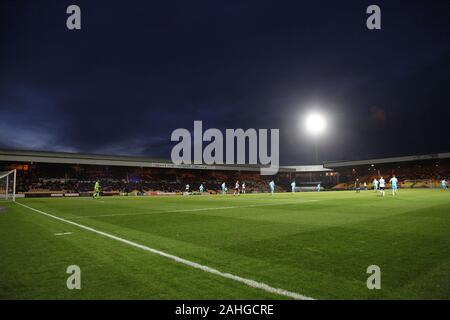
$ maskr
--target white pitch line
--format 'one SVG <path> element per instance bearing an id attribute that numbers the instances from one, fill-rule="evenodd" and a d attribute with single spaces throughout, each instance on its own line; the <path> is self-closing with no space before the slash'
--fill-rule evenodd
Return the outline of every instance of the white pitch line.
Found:
<path id="1" fill-rule="evenodd" d="M 126 213 L 108 214 L 102 215 L 82 216 L 78 216 L 73 218 L 87 218 L 106 217 L 123 216 L 146 215 L 164 213 L 194 212 L 203 211 L 218 210 L 237 209 L 242 208 L 263 207 L 267 206 L 286 205 L 320 201 L 318 200 L 301 200 L 303 201 L 287 202 L 276 203 L 264 204 L 255 204 L 251 205 L 233 206 L 211 207 L 202 208 L 184 209 L 169 210 L 149 212 L 133 213 Z"/>
<path id="2" fill-rule="evenodd" d="M 53 215 L 18 202 L 15 203 L 28 209 L 51 218 L 80 228 L 103 236 L 129 245 L 164 257 L 185 265 L 225 278 L 230 279 L 254 288 L 260 289 L 269 293 L 276 294 L 298 300 L 314 300 L 313 298 L 294 292 L 270 286 L 262 282 L 260 282 L 250 279 L 241 277 L 230 273 L 222 272 L 216 269 L 190 261 L 168 253 L 119 237 L 81 224 Z"/>
<path id="3" fill-rule="evenodd" d="M 61 236 L 68 235 L 72 234 L 72 232 L 66 232 L 62 233 L 56 233 L 53 235 L 57 236 Z"/>

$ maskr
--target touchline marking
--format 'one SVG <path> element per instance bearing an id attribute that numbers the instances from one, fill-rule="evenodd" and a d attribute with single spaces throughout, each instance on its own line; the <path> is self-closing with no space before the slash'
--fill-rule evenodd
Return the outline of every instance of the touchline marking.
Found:
<path id="1" fill-rule="evenodd" d="M 288 297 L 298 300 L 314 300 L 313 298 L 305 296 L 301 294 L 278 288 L 272 287 L 264 283 L 238 276 L 233 274 L 222 272 L 216 269 L 190 261 L 168 253 L 146 246 L 125 239 L 75 222 L 59 217 L 53 215 L 18 202 L 14 202 L 17 204 L 28 209 L 51 218 L 60 221 L 76 226 L 80 228 L 103 236 L 129 245 L 164 257 L 185 265 L 216 275 L 242 283 L 250 287 L 257 288 L 270 293 Z"/>
<path id="2" fill-rule="evenodd" d="M 58 236 L 69 235 L 73 233 L 71 232 L 65 232 L 63 233 L 56 233 L 53 235 Z"/>
<path id="3" fill-rule="evenodd" d="M 220 210 L 233 209 L 246 208 L 257 207 L 272 206 L 281 205 L 296 204 L 310 202 L 315 202 L 320 200 L 303 200 L 301 201 L 289 202 L 262 204 L 245 205 L 239 206 L 233 206 L 211 207 L 202 208 L 184 209 L 169 210 L 161 211 L 148 212 L 136 213 L 126 213 L 108 214 L 102 215 L 82 216 L 78 216 L 74 218 L 89 218 L 104 217 L 125 216 L 144 215 L 164 213 L 193 212 L 201 211 Z"/>

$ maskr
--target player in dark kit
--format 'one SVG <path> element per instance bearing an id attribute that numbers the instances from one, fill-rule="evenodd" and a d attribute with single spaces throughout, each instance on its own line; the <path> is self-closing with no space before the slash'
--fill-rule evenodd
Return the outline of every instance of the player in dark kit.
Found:
<path id="1" fill-rule="evenodd" d="M 359 179 L 356 179 L 355 186 L 356 192 L 359 193 L 360 193 L 361 187 L 361 183 Z"/>

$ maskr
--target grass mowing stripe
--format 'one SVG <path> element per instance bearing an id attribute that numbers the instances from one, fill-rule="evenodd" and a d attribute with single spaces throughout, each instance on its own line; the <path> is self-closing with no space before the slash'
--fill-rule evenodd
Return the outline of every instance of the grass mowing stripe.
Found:
<path id="1" fill-rule="evenodd" d="M 175 210 L 157 211 L 152 212 L 130 213 L 119 213 L 115 214 L 97 215 L 87 216 L 71 217 L 74 218 L 89 218 L 106 217 L 123 216 L 146 215 L 150 214 L 169 213 L 174 213 L 181 212 L 179 213 L 188 212 L 206 211 L 215 210 L 222 210 L 231 209 L 250 208 L 255 207 L 274 206 L 283 205 L 296 204 L 320 201 L 318 200 L 300 200 L 302 201 L 288 202 L 278 203 L 262 204 L 258 204 L 238 206 L 233 206 L 211 207 L 202 208 L 184 209 Z"/>
<path id="2" fill-rule="evenodd" d="M 272 287 L 264 283 L 238 276 L 233 274 L 222 272 L 216 269 L 190 261 L 168 253 L 148 247 L 102 231 L 53 215 L 18 202 L 14 202 L 17 204 L 28 209 L 56 220 L 76 226 L 83 229 L 112 239 L 129 245 L 167 258 L 172 260 L 206 272 L 239 282 L 251 287 L 260 289 L 270 293 L 276 294 L 299 300 L 313 300 L 313 298 L 305 296 L 301 294 L 278 288 Z"/>

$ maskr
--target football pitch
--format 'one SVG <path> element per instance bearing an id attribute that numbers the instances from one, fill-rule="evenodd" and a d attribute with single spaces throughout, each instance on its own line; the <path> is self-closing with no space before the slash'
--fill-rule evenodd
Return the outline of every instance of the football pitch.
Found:
<path id="1" fill-rule="evenodd" d="M 16 203 L 0 201 L 0 299 L 300 299 L 450 299 L 450 192 L 438 190 L 411 190 L 407 189 L 392 197 L 388 189 L 385 198 L 378 197 L 373 191 L 362 191 L 359 195 L 352 191 L 309 193 L 252 194 L 237 196 L 103 197 L 99 199 L 83 198 L 36 198 L 18 199 Z M 69 290 L 65 284 L 69 275 L 66 271 L 69 265 L 78 265 L 81 271 L 81 290 Z M 381 290 L 369 290 L 366 284 L 370 264 L 381 268 Z"/>

